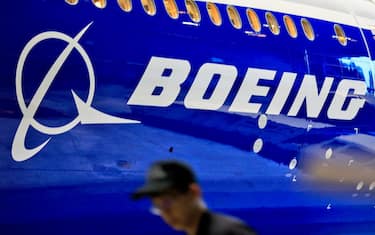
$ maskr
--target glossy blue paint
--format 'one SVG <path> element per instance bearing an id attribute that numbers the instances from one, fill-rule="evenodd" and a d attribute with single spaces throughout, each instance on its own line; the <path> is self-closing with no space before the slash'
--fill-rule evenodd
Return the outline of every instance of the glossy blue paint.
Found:
<path id="1" fill-rule="evenodd" d="M 312 43 L 304 36 L 300 24 L 301 16 L 292 16 L 297 23 L 299 37 L 295 40 L 288 35 L 282 21 L 283 13 L 274 13 L 281 25 L 281 35 L 275 36 L 265 26 L 265 11 L 257 10 L 263 25 L 261 32 L 265 37 L 250 36 L 245 32 L 251 30 L 246 18 L 245 8 L 237 8 L 242 18 L 243 30 L 234 29 L 227 18 L 225 5 L 218 5 L 223 17 L 223 25 L 219 27 L 212 25 L 203 3 L 198 3 L 203 21 L 197 26 L 182 24 L 190 21 L 188 14 L 181 14 L 178 20 L 171 19 L 165 11 L 161 1 L 156 2 L 157 14 L 151 17 L 144 12 L 139 1 L 133 1 L 133 11 L 124 13 L 113 0 L 105 9 L 98 9 L 89 1 L 81 1 L 77 6 L 70 6 L 62 1 L 45 0 L 41 1 L 23 1 L 21 5 L 9 1 L 0 8 L 0 27 L 4 33 L 0 40 L 0 119 L 2 124 L 0 128 L 0 234 L 25 234 L 31 232 L 41 234 L 103 234 L 175 234 L 157 218 L 148 213 L 148 202 L 131 202 L 128 197 L 130 192 L 142 182 L 145 171 L 151 162 L 165 158 L 178 158 L 191 164 L 196 171 L 204 189 L 207 202 L 211 208 L 237 215 L 255 227 L 262 234 L 284 233 L 295 234 L 370 234 L 375 232 L 374 221 L 373 195 L 365 196 L 370 190 L 362 190 L 354 197 L 356 185 L 351 183 L 344 186 L 320 183 L 304 172 L 304 158 L 321 157 L 321 153 L 312 152 L 312 147 L 331 148 L 335 151 L 345 150 L 364 165 L 371 167 L 374 151 L 339 137 L 355 135 L 354 127 L 363 135 L 374 136 L 375 128 L 371 121 L 375 118 L 373 73 L 368 74 L 369 67 L 355 61 L 360 58 L 370 58 L 359 28 L 343 26 L 347 36 L 353 39 L 343 48 L 334 37 L 334 23 L 309 18 L 317 35 Z M 95 73 L 95 94 L 92 106 L 101 111 L 118 117 L 140 120 L 143 124 L 125 125 L 78 125 L 68 132 L 54 136 L 44 149 L 34 157 L 24 162 L 14 162 L 11 155 L 12 141 L 23 116 L 18 105 L 15 88 L 15 78 L 17 62 L 24 47 L 31 38 L 42 32 L 55 31 L 74 37 L 91 22 L 93 22 L 79 42 L 91 59 Z M 79 115 L 71 93 L 73 89 L 84 101 L 88 95 L 89 80 L 87 70 L 80 54 L 73 50 L 54 80 L 35 116 L 36 121 L 48 126 L 62 126 Z M 271 88 L 268 97 L 255 97 L 250 101 L 262 103 L 261 113 L 265 113 L 284 71 L 297 73 L 298 77 L 281 115 L 270 119 L 265 129 L 258 129 L 258 114 L 245 116 L 228 112 L 228 106 L 232 103 L 249 67 L 276 70 L 276 80 L 260 83 Z M 191 67 L 189 78 L 182 84 L 180 93 L 175 104 L 164 108 L 127 105 L 127 101 L 135 89 L 152 56 L 189 60 Z M 182 104 L 201 65 L 209 62 L 236 66 L 239 75 L 221 111 L 187 110 Z M 26 60 L 23 76 L 23 91 L 27 104 L 33 97 L 43 78 L 67 44 L 60 40 L 47 40 L 37 45 Z M 339 82 L 343 79 L 367 81 L 369 94 L 364 107 L 353 121 L 329 120 L 326 114 Z M 316 75 L 320 87 L 324 78 L 330 76 L 336 78 L 327 102 L 318 119 L 307 119 L 305 106 L 294 119 L 287 116 L 305 74 Z M 26 146 L 31 148 L 44 142 L 49 136 L 30 128 L 26 137 Z M 259 154 L 252 153 L 253 143 L 258 138 L 263 138 L 264 146 Z M 375 49 L 372 32 L 363 30 L 371 52 Z M 289 162 L 296 157 L 300 163 L 295 171 L 288 169 Z M 205 97 L 209 96 L 216 84 L 211 85 Z M 324 128 L 315 128 L 316 123 L 324 123 Z M 306 131 L 310 123 L 314 126 L 311 131 Z M 184 9 L 182 2 L 178 2 L 179 9 Z"/>

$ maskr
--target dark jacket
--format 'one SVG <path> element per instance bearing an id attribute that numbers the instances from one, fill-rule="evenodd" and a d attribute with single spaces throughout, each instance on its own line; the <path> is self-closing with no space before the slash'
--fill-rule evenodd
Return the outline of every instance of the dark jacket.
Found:
<path id="1" fill-rule="evenodd" d="M 256 232 L 245 224 L 245 223 L 240 220 L 236 218 L 207 211 L 201 217 L 197 231 L 197 235 L 256 235 Z"/>

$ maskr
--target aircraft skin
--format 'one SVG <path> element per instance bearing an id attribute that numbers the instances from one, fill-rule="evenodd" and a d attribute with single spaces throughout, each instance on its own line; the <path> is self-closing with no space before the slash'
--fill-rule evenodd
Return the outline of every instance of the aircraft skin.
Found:
<path id="1" fill-rule="evenodd" d="M 131 0 L 131 8 L 123 10 L 119 1 L 76 1 L 36 0 L 32 1 L 4 1 L 0 9 L 0 101 L 0 234 L 178 234 L 149 212 L 150 203 L 146 200 L 133 202 L 128 195 L 143 183 L 146 170 L 153 161 L 164 159 L 178 159 L 190 164 L 197 173 L 208 208 L 238 216 L 262 234 L 375 234 L 375 175 L 374 171 L 375 137 L 374 59 L 375 53 L 375 4 L 370 1 L 249 1 L 215 0 L 209 7 L 205 1 L 195 1 L 201 17 L 195 18 L 188 14 L 185 0 L 176 0 L 178 11 L 168 14 L 164 1 L 155 0 L 155 12 L 150 1 L 142 1 L 149 6 L 144 10 L 141 0 Z M 250 8 L 259 16 L 260 30 L 251 26 L 247 13 Z M 221 14 L 221 25 L 215 25 L 207 13 L 216 6 Z M 296 35 L 287 31 L 285 21 L 290 23 L 290 18 L 294 22 Z M 241 21 L 241 25 L 233 25 L 227 14 L 239 14 L 240 20 L 232 18 L 235 23 Z M 271 22 L 274 16 L 279 26 Z M 310 23 L 313 30 L 306 29 Z"/>

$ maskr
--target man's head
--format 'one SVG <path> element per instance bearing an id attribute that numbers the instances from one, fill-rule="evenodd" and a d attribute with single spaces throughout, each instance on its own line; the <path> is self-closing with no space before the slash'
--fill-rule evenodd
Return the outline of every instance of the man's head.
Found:
<path id="1" fill-rule="evenodd" d="M 152 197 L 157 196 L 164 193 L 172 190 L 177 191 L 182 193 L 187 191 L 192 183 L 196 183 L 196 178 L 191 168 L 184 164 L 180 162 L 176 161 L 160 161 L 153 163 L 148 171 L 146 179 L 146 183 L 135 191 L 132 196 L 134 199 L 138 199 L 142 197 Z"/>
<path id="2" fill-rule="evenodd" d="M 145 185 L 136 190 L 132 195 L 135 200 L 143 197 L 147 197 L 151 198 L 153 205 L 153 212 L 161 216 L 165 222 L 175 229 L 180 230 L 187 230 L 196 219 L 197 214 L 199 214 L 204 207 L 201 198 L 201 191 L 194 174 L 190 167 L 178 161 L 160 161 L 153 163 L 148 172 Z"/>

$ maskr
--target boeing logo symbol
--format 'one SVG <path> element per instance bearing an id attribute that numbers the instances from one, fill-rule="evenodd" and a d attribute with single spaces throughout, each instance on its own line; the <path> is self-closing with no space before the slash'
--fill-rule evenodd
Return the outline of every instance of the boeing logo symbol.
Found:
<path id="1" fill-rule="evenodd" d="M 115 117 L 101 112 L 91 107 L 95 90 L 95 78 L 93 66 L 87 53 L 78 42 L 90 26 L 92 22 L 85 27 L 73 38 L 63 33 L 52 31 L 41 33 L 31 39 L 26 45 L 22 52 L 18 61 L 16 75 L 16 90 L 17 100 L 23 115 L 23 117 L 19 125 L 14 138 L 12 146 L 12 156 L 15 161 L 24 161 L 33 157 L 47 145 L 51 137 L 35 148 L 29 149 L 25 147 L 25 141 L 28 130 L 31 126 L 36 130 L 47 135 L 58 135 L 67 132 L 79 124 L 128 124 L 141 123 L 138 121 Z M 46 126 L 38 122 L 34 117 L 37 110 L 56 76 L 73 49 L 77 50 L 86 64 L 89 76 L 89 93 L 86 101 L 84 101 L 71 89 L 73 98 L 78 111 L 78 116 L 68 124 L 58 127 L 52 127 Z M 22 85 L 23 69 L 27 58 L 32 49 L 41 42 L 50 39 L 56 39 L 64 41 L 68 43 L 66 47 L 58 57 L 45 76 L 40 85 L 37 89 L 28 106 L 26 105 L 23 93 Z"/>

